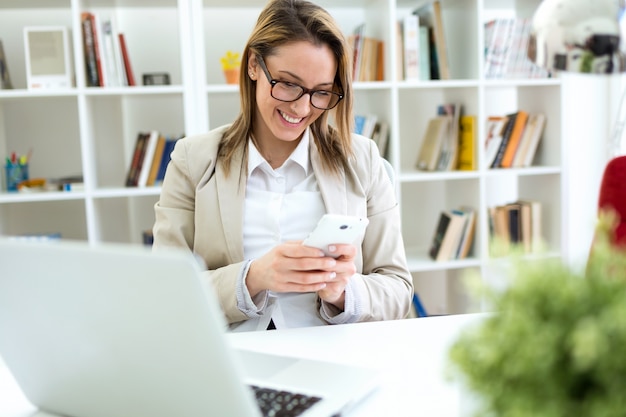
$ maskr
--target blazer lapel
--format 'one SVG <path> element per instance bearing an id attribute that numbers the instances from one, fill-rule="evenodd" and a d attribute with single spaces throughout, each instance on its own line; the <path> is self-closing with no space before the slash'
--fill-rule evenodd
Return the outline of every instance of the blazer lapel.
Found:
<path id="1" fill-rule="evenodd" d="M 243 150 L 241 147 L 231 160 L 230 172 L 227 178 L 221 160 L 218 160 L 218 165 L 216 171 L 217 196 L 219 204 L 220 215 L 224 233 L 226 245 L 232 262 L 239 262 L 243 260 L 243 209 L 245 197 L 246 185 L 246 181 L 245 172 L 241 172 L 243 156 Z"/>
<path id="2" fill-rule="evenodd" d="M 309 149 L 312 167 L 326 208 L 327 213 L 344 214 L 348 214 L 348 209 L 346 185 L 346 177 L 343 168 L 341 168 L 339 175 L 331 175 L 325 172 L 322 165 L 321 157 L 318 151 L 317 146 L 314 142 L 313 138 L 311 138 Z"/>

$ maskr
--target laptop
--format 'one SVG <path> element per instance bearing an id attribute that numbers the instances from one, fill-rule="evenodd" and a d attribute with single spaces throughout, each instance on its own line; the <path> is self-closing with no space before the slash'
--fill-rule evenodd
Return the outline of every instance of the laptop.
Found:
<path id="1" fill-rule="evenodd" d="M 35 242 L 0 238 L 0 355 L 31 403 L 46 412 L 74 417 L 94 417 L 251 416 L 272 415 L 271 411 L 262 413 L 256 397 L 271 398 L 264 392 L 265 387 L 303 394 L 303 398 L 314 397 L 314 404 L 300 415 L 308 417 L 340 415 L 375 389 L 379 375 L 375 370 L 297 358 L 270 355 L 231 348 L 225 335 L 227 326 L 212 287 L 201 278 L 202 265 L 192 254 L 181 251 L 153 251 L 138 245 L 107 244 L 89 245 L 85 242 L 69 241 Z"/>

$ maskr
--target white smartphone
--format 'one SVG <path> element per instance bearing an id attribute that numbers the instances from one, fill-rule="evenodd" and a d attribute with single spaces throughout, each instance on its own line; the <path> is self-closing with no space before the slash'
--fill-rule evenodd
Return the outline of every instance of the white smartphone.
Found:
<path id="1" fill-rule="evenodd" d="M 327 249 L 329 245 L 336 244 L 353 244 L 359 237 L 363 235 L 369 222 L 368 218 L 362 218 L 355 216 L 332 214 L 325 214 L 319 221 L 316 227 L 303 242 L 303 245 L 315 247 L 320 249 L 328 256 L 337 257 L 337 255 L 329 253 Z"/>

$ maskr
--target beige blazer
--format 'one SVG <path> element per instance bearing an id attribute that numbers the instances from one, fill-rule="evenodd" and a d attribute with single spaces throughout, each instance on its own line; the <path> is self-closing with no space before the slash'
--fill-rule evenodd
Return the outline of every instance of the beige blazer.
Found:
<path id="1" fill-rule="evenodd" d="M 243 150 L 233 158 L 229 177 L 225 175 L 221 161 L 216 159 L 218 145 L 226 125 L 207 133 L 179 140 L 174 148 L 162 187 L 160 199 L 155 205 L 154 248 L 179 247 L 188 248 L 203 259 L 208 267 L 206 278 L 214 286 L 228 323 L 246 320 L 247 316 L 237 308 L 236 281 L 243 264 L 243 212 L 246 184 Z M 310 158 L 327 212 L 360 216 L 369 218 L 369 225 L 355 260 L 358 273 L 350 284 L 358 286 L 356 294 L 368 294 L 360 300 L 364 313 L 357 321 L 370 321 L 405 318 L 409 312 L 413 291 L 412 278 L 408 270 L 401 232 L 399 209 L 394 189 L 388 177 L 374 141 L 361 136 L 353 135 L 354 158 L 348 170 L 339 176 L 324 174 L 319 153 L 312 139 L 310 150 Z"/>

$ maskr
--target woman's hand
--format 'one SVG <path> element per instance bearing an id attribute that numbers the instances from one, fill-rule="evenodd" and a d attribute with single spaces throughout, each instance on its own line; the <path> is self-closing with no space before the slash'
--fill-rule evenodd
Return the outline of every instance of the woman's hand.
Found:
<path id="1" fill-rule="evenodd" d="M 334 245 L 328 249 L 338 255 L 337 259 L 330 257 L 325 257 L 322 251 L 318 249 L 302 245 L 300 241 L 285 243 L 277 246 L 261 257 L 252 262 L 246 278 L 246 283 L 251 297 L 255 297 L 258 293 L 264 290 L 270 290 L 276 292 L 318 292 L 320 298 L 335 305 L 343 310 L 345 286 L 350 278 L 356 271 L 354 260 L 356 249 L 353 245 Z"/>
<path id="2" fill-rule="evenodd" d="M 318 294 L 322 300 L 332 304 L 343 311 L 345 298 L 345 289 L 350 279 L 356 272 L 356 267 L 354 261 L 357 251 L 355 245 L 341 244 L 329 246 L 329 252 L 339 256 L 336 259 L 336 264 L 332 271 L 336 274 L 334 279 L 328 282 L 325 288 L 318 290 Z"/>
<path id="3" fill-rule="evenodd" d="M 337 261 L 330 257 L 324 257 L 322 250 L 302 245 L 300 241 L 293 241 L 278 245 L 261 257 L 252 262 L 246 278 L 246 284 L 252 298 L 265 289 L 277 292 L 314 292 L 326 288 L 327 282 L 334 279 L 335 275 L 334 271 Z"/>

